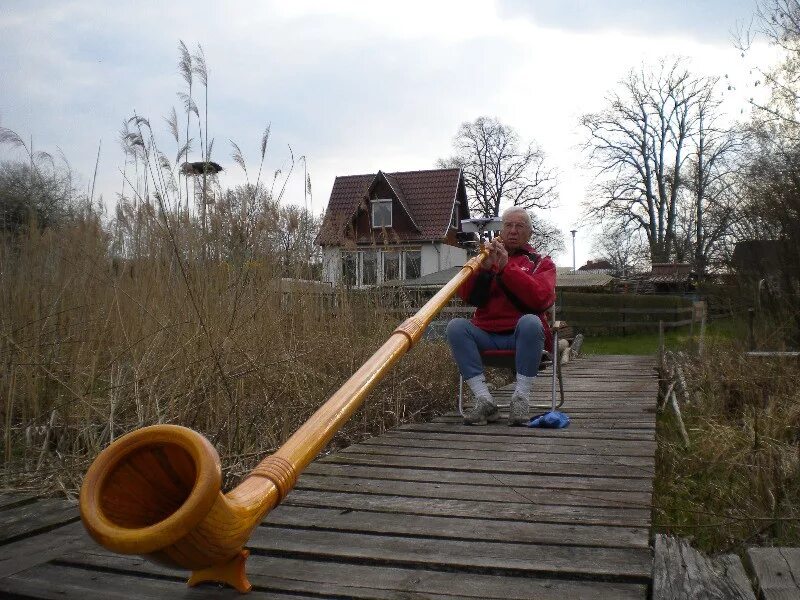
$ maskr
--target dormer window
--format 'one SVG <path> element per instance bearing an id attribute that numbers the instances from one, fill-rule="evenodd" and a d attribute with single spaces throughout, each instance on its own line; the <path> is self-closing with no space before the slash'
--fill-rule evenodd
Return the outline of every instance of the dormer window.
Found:
<path id="1" fill-rule="evenodd" d="M 392 199 L 374 199 L 371 201 L 372 221 L 372 228 L 392 227 Z"/>

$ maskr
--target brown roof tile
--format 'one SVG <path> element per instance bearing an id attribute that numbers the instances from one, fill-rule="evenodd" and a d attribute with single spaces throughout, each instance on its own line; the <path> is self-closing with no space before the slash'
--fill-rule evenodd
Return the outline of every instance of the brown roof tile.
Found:
<path id="1" fill-rule="evenodd" d="M 459 184 L 460 169 L 436 169 L 429 170 L 389 173 L 384 174 L 419 231 L 418 233 L 402 235 L 404 241 L 418 241 L 444 238 L 447 233 Z M 345 229 L 375 178 L 375 174 L 344 176 L 336 177 L 326 212 L 316 243 L 322 245 L 340 245 L 344 240 Z"/>

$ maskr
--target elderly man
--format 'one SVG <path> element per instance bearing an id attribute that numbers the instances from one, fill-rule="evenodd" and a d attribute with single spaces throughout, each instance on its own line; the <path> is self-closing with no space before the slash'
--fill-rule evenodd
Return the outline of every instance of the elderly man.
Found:
<path id="1" fill-rule="evenodd" d="M 502 214 L 502 232 L 488 244 L 489 254 L 480 268 L 463 284 L 458 293 L 467 302 L 477 307 L 472 319 L 456 318 L 448 323 L 447 338 L 460 372 L 475 397 L 474 407 L 464 417 L 464 423 L 474 425 L 485 425 L 500 418 L 498 408 L 487 387 L 480 352 L 486 350 L 515 350 L 516 382 L 510 405 L 509 425 L 524 425 L 530 417 L 530 401 L 533 379 L 537 375 L 543 348 L 552 349 L 552 339 L 545 312 L 555 301 L 556 268 L 549 256 L 539 256 L 528 243 L 532 232 L 532 224 L 528 212 L 519 207 L 511 207 Z"/>

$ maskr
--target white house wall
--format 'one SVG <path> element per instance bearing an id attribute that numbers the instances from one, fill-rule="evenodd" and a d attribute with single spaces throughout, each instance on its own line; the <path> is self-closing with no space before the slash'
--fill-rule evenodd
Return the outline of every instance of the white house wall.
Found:
<path id="1" fill-rule="evenodd" d="M 421 260 L 422 264 L 421 266 L 422 276 L 426 275 L 456 266 L 462 266 L 467 260 L 466 250 L 446 244 L 440 243 L 422 245 Z"/>
<path id="2" fill-rule="evenodd" d="M 336 285 L 341 279 L 342 270 L 341 261 L 341 250 L 337 247 L 324 247 L 323 252 L 323 281 Z"/>

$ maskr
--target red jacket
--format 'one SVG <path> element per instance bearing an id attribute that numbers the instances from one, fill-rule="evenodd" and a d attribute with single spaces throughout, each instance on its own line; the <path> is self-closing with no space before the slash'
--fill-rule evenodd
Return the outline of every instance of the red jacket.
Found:
<path id="1" fill-rule="evenodd" d="M 555 302 L 556 267 L 549 256 L 541 257 L 534 252 L 532 247 L 526 244 L 522 249 L 510 255 L 506 267 L 499 273 L 496 264 L 489 270 L 482 268 L 474 272 L 458 291 L 459 296 L 468 303 L 478 305 L 471 322 L 487 332 L 506 332 L 514 329 L 523 312 L 519 308 L 526 307 L 541 319 L 545 333 L 545 349 L 552 351 L 552 336 L 547 320 L 546 310 Z M 517 300 L 516 306 L 503 288 L 504 286 Z"/>

